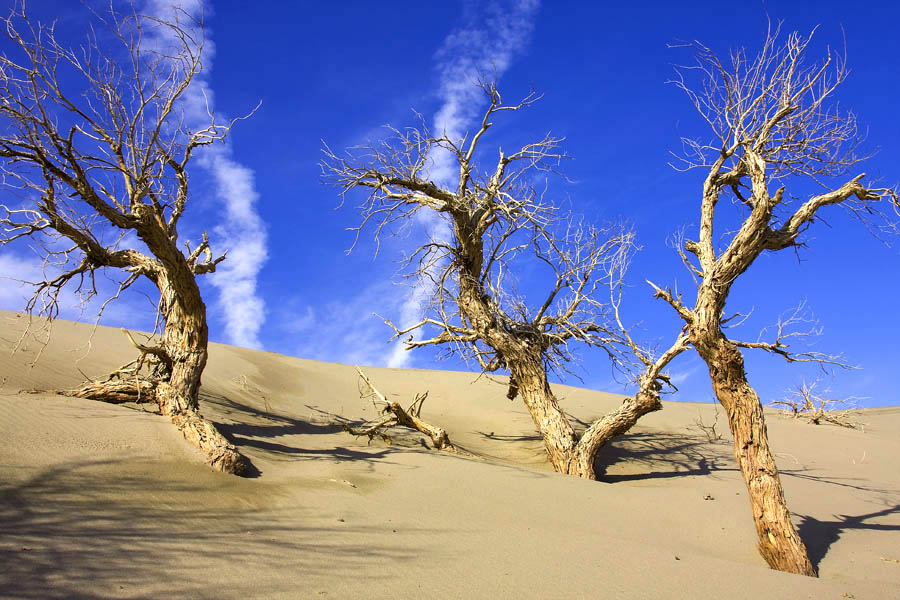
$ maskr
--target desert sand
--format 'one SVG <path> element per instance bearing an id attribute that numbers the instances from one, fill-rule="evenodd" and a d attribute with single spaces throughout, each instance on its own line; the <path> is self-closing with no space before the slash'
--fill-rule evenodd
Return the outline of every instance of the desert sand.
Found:
<path id="1" fill-rule="evenodd" d="M 425 435 L 398 431 L 391 445 L 348 435 L 339 424 L 375 417 L 372 404 L 359 398 L 355 368 L 213 344 L 203 382 L 201 410 L 252 460 L 258 472 L 248 479 L 211 472 L 167 419 L 138 406 L 117 406 L 48 394 L 21 394 L 21 390 L 71 387 L 125 363 L 135 353 L 119 330 L 82 324 L 58 321 L 43 352 L 39 335 L 27 337 L 17 353 L 11 354 L 25 321 L 12 313 L 0 313 L 0 550 L 3 560 L 0 597 L 22 598 L 900 598 L 900 407 L 860 410 L 865 431 L 810 425 L 770 412 L 769 429 L 791 509 L 820 574 L 820 580 L 770 571 L 757 553 L 747 494 L 733 459 L 729 436 L 713 443 L 693 424 L 699 413 L 711 423 L 715 408 L 709 403 L 668 402 L 604 452 L 601 481 L 585 481 L 551 472 L 529 416 L 520 402 L 507 401 L 503 383 L 469 373 L 365 368 L 375 385 L 389 397 L 408 404 L 417 392 L 430 392 L 421 416 L 443 428 L 471 457 L 426 448 Z M 620 403 L 620 396 L 559 385 L 556 392 L 572 417 L 587 422 Z"/>

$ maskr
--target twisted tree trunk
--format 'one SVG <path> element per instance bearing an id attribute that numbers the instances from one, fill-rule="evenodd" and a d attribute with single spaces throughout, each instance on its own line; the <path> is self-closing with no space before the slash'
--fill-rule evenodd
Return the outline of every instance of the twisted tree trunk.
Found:
<path id="1" fill-rule="evenodd" d="M 240 475 L 246 470 L 247 461 L 230 442 L 225 439 L 212 423 L 199 414 L 199 392 L 202 373 L 208 360 L 208 327 L 206 319 L 206 309 L 198 290 L 194 277 L 188 279 L 188 293 L 177 294 L 174 286 L 164 279 L 160 282 L 165 318 L 163 346 L 171 361 L 171 371 L 167 379 L 160 382 L 156 391 L 156 398 L 162 413 L 171 417 L 174 424 L 180 429 L 187 440 L 204 452 L 207 463 L 215 470 Z"/>
<path id="2" fill-rule="evenodd" d="M 130 340 L 143 353 L 136 368 L 126 371 L 120 369 L 104 381 L 92 382 L 80 388 L 63 392 L 68 395 L 116 403 L 146 399 L 156 401 L 162 414 L 169 416 L 188 441 L 203 451 L 207 463 L 215 470 L 233 474 L 243 474 L 249 463 L 199 411 L 199 394 L 202 373 L 208 360 L 208 328 L 206 310 L 196 278 L 197 273 L 213 271 L 216 263 L 196 264 L 197 253 L 187 258 L 176 245 L 177 233 L 167 228 L 148 205 L 136 205 L 136 231 L 156 259 L 137 258 L 130 268 L 152 280 L 160 292 L 159 311 L 165 323 L 160 347 L 147 347 Z M 157 363 L 150 376 L 141 375 L 140 366 L 149 353 Z"/>
<path id="3" fill-rule="evenodd" d="M 462 313 L 484 341 L 502 357 L 510 372 L 511 381 L 507 397 L 511 400 L 520 394 L 543 441 L 551 464 L 555 471 L 588 479 L 596 479 L 594 464 L 597 456 L 604 446 L 616 437 L 625 433 L 644 415 L 662 408 L 659 395 L 660 385 L 658 379 L 661 369 L 682 350 L 674 347 L 667 352 L 667 357 L 649 366 L 639 381 L 639 388 L 634 397 L 627 398 L 619 408 L 593 423 L 581 436 L 575 431 L 551 390 L 543 358 L 546 348 L 541 348 L 539 335 L 516 334 L 501 325 L 488 302 L 488 297 L 478 277 L 483 261 L 483 248 L 473 241 L 481 238 L 468 229 L 470 223 L 462 218 L 455 222 L 457 239 L 467 241 L 459 267 L 460 293 L 457 301 Z"/>
<path id="4" fill-rule="evenodd" d="M 550 388 L 544 367 L 539 358 L 523 359 L 512 358 L 507 355 L 507 359 L 512 378 L 530 414 L 537 429 L 541 435 L 552 466 L 557 472 L 582 476 L 588 475 L 577 472 L 574 460 L 578 437 L 558 403 Z"/>
<path id="5" fill-rule="evenodd" d="M 766 426 L 762 406 L 756 393 L 746 379 L 743 357 L 739 349 L 723 336 L 703 344 L 695 345 L 708 366 L 715 394 L 728 416 L 729 424 L 734 440 L 734 453 L 749 493 L 754 521 L 757 530 L 759 551 L 770 567 L 781 571 L 810 576 L 818 576 L 808 556 L 808 552 L 791 519 L 775 461 L 768 444 Z"/>

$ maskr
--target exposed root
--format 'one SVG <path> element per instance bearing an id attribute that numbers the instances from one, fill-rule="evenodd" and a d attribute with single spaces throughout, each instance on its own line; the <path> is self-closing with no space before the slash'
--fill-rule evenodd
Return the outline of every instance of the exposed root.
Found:
<path id="1" fill-rule="evenodd" d="M 172 421 L 179 429 L 187 440 L 202 451 L 205 455 L 206 461 L 214 470 L 235 475 L 243 475 L 248 471 L 249 461 L 237 450 L 235 446 L 226 440 L 213 424 L 198 413 L 172 415 Z"/>
<path id="2" fill-rule="evenodd" d="M 92 380 L 75 389 L 29 390 L 28 393 L 51 393 L 71 397 L 78 397 L 116 404 L 131 402 L 138 403 L 162 401 L 157 394 L 158 385 L 167 379 L 171 372 L 172 361 L 167 352 L 161 347 L 144 345 L 137 342 L 129 332 L 123 328 L 122 331 L 133 346 L 141 352 L 140 357 L 120 367 L 101 380 Z M 150 375 L 140 373 L 146 365 Z"/>
<path id="3" fill-rule="evenodd" d="M 115 404 L 153 402 L 157 404 L 161 414 L 168 415 L 188 441 L 203 452 L 207 464 L 216 471 L 238 475 L 247 474 L 250 463 L 216 428 L 214 424 L 203 417 L 195 410 L 172 410 L 177 405 L 170 399 L 171 389 L 168 383 L 173 361 L 162 347 L 144 345 L 136 342 L 129 332 L 123 329 L 130 342 L 142 353 L 140 357 L 114 371 L 102 380 L 90 381 L 78 388 L 58 390 L 29 390 L 28 393 L 48 393 L 94 400 Z M 150 374 L 140 372 L 145 366 Z"/>
<path id="4" fill-rule="evenodd" d="M 136 403 L 157 403 L 156 395 L 157 383 L 152 380 L 142 378 L 140 379 L 110 379 L 99 382 L 88 382 L 78 389 L 52 390 L 48 392 L 70 397 L 76 397 L 100 401 L 115 404 L 119 404 L 131 402 Z"/>
<path id="5" fill-rule="evenodd" d="M 24 390 L 24 393 L 36 394 L 41 393 L 55 394 L 70 397 L 84 398 L 113 404 L 134 403 L 158 403 L 157 394 L 158 381 L 154 379 L 135 374 L 126 378 L 124 370 L 134 363 L 130 363 L 124 367 L 112 373 L 102 380 L 88 381 L 80 387 L 72 389 Z"/>
<path id="6" fill-rule="evenodd" d="M 424 433 L 430 437 L 435 448 L 443 450 L 458 451 L 451 442 L 448 435 L 444 429 L 430 424 L 420 418 L 423 403 L 427 396 L 427 392 L 418 395 L 408 409 L 404 409 L 399 403 L 388 401 L 384 395 L 377 390 L 366 375 L 357 367 L 358 372 L 368 391 L 361 390 L 362 397 L 369 397 L 373 399 L 373 403 L 379 408 L 382 418 L 376 422 L 357 428 L 344 424 L 342 429 L 358 437 L 367 436 L 370 441 L 377 436 L 382 437 L 386 443 L 390 444 L 390 437 L 385 432 L 389 427 L 402 426 Z"/>

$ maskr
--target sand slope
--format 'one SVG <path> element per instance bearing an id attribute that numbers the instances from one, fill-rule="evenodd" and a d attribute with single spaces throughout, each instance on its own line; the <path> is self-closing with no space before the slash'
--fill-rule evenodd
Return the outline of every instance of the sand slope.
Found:
<path id="1" fill-rule="evenodd" d="M 711 422 L 712 406 L 670 402 L 605 453 L 603 482 L 583 481 L 549 472 L 540 442 L 521 403 L 505 400 L 502 384 L 462 373 L 367 368 L 369 376 L 387 395 L 410 401 L 416 391 L 430 391 L 423 416 L 446 428 L 455 442 L 478 457 L 466 458 L 422 448 L 422 436 L 400 434 L 393 445 L 354 439 L 336 423 L 374 416 L 372 407 L 359 399 L 353 368 L 213 344 L 203 389 L 203 410 L 254 461 L 259 476 L 245 480 L 210 472 L 167 419 L 142 410 L 44 394 L 18 394 L 21 389 L 71 386 L 124 363 L 133 352 L 119 331 L 99 327 L 85 358 L 91 326 L 59 321 L 38 362 L 30 366 L 40 345 L 29 337 L 18 354 L 9 355 L 24 322 L 11 313 L 0 313 L 0 556 L 0 596 L 14 598 L 700 598 L 900 598 L 900 407 L 862 411 L 866 432 L 807 425 L 772 415 L 769 428 L 792 510 L 822 577 L 817 580 L 770 571 L 758 556 L 748 502 L 727 441 L 711 444 L 692 424 L 699 411 Z M 558 393 L 573 416 L 586 422 L 620 402 L 612 395 L 560 386 Z"/>

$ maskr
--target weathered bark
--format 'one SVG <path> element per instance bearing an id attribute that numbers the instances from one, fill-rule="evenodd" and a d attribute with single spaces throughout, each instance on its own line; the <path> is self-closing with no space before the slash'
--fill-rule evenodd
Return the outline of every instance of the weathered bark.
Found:
<path id="1" fill-rule="evenodd" d="M 55 393 L 66 396 L 96 400 L 114 404 L 119 404 L 131 402 L 156 402 L 156 382 L 142 377 L 129 377 L 124 379 L 110 378 L 104 381 L 95 381 L 87 383 L 78 388 L 59 390 L 49 390 Z"/>
<path id="2" fill-rule="evenodd" d="M 538 431 L 541 435 L 551 464 L 557 472 L 577 475 L 580 473 L 572 472 L 575 449 L 578 442 L 578 437 L 559 405 L 551 389 L 543 366 L 539 360 L 520 359 L 507 357 L 511 374 L 518 388 L 518 392 L 529 412 Z"/>
<path id="3" fill-rule="evenodd" d="M 200 378 L 207 361 L 208 334 L 205 308 L 195 277 L 213 272 L 226 255 L 214 257 L 205 232 L 196 248 L 178 237 L 178 224 L 189 202 L 188 164 L 197 149 L 225 139 L 233 123 L 186 123 L 179 106 L 195 75 L 201 71 L 204 40 L 202 21 L 179 9 L 172 14 L 172 20 L 111 11 L 106 15 L 90 13 L 112 32 L 110 49 L 91 36 L 81 51 L 71 51 L 56 39 L 54 29 L 29 20 L 23 4 L 1 19 L 4 38 L 20 50 L 22 63 L 0 56 L 0 94 L 5 98 L 0 139 L 0 159 L 5 177 L 14 188 L 34 190 L 35 202 L 26 208 L 0 207 L 0 245 L 39 234 L 65 238 L 70 242 L 43 249 L 54 276 L 35 283 L 35 292 L 25 307 L 29 313 L 38 306 L 52 319 L 56 316 L 60 291 L 69 283 L 91 296 L 97 271 L 110 268 L 125 273 L 114 298 L 144 276 L 160 289 L 160 315 L 164 320 L 163 340 L 159 347 L 142 347 L 132 339 L 142 358 L 102 380 L 65 393 L 112 402 L 138 400 L 150 395 L 192 443 L 202 450 L 213 468 L 232 473 L 243 472 L 246 461 L 197 410 Z M 135 233 L 150 252 L 120 246 L 112 232 Z M 171 42 L 166 48 L 140 45 L 151 28 Z M 141 374 L 151 354 L 152 373 Z"/>
<path id="4" fill-rule="evenodd" d="M 715 394 L 728 416 L 730 429 L 734 439 L 734 453 L 747 487 L 758 537 L 758 550 L 770 567 L 782 571 L 816 577 L 817 573 L 808 557 L 808 552 L 791 519 L 775 461 L 768 444 L 766 425 L 762 407 L 758 397 L 746 378 L 743 357 L 739 349 L 722 336 L 713 343 L 698 344 L 702 357 L 707 363 Z"/>
<path id="5" fill-rule="evenodd" d="M 645 414 L 661 409 L 659 374 L 668 362 L 685 348 L 681 343 L 682 338 L 656 363 L 648 362 L 646 371 L 641 377 L 638 390 L 634 397 L 627 398 L 619 408 L 593 423 L 581 436 L 575 431 L 552 391 L 543 358 L 547 349 L 540 346 L 545 341 L 538 330 L 516 334 L 501 326 L 487 301 L 490 297 L 483 288 L 477 275 L 482 268 L 483 250 L 478 232 L 471 229 L 470 221 L 462 214 L 455 218 L 455 234 L 461 245 L 461 254 L 464 258 L 459 265 L 460 290 L 458 304 L 466 319 L 485 341 L 502 356 L 511 374 L 507 397 L 512 400 L 517 396 L 521 397 L 543 441 L 549 460 L 555 471 L 588 479 L 596 479 L 594 464 L 599 453 L 607 443 L 628 431 Z"/>
<path id="6" fill-rule="evenodd" d="M 657 385 L 654 389 L 641 390 L 632 397 L 625 399 L 620 407 L 611 413 L 594 422 L 582 435 L 576 448 L 575 457 L 575 472 L 578 476 L 590 479 L 596 479 L 594 464 L 603 447 L 617 437 L 626 433 L 634 426 L 641 417 L 651 412 L 657 411 L 663 408 L 659 395 L 659 389 Z"/>
<path id="7" fill-rule="evenodd" d="M 588 479 L 596 479 L 594 464 L 602 448 L 612 440 L 630 430 L 643 415 L 662 409 L 659 393 L 660 388 L 655 371 L 641 379 L 639 390 L 633 397 L 626 398 L 618 408 L 595 422 L 579 436 L 560 407 L 550 387 L 543 365 L 539 362 L 506 358 L 509 362 L 513 381 L 542 437 L 550 461 L 556 471 Z"/>
<path id="8" fill-rule="evenodd" d="M 207 463 L 215 470 L 239 475 L 245 473 L 248 462 L 217 430 L 211 422 L 201 416 L 199 412 L 199 394 L 202 373 L 208 360 L 208 329 L 205 306 L 195 279 L 188 265 L 184 262 L 169 270 L 175 277 L 160 275 L 157 283 L 162 293 L 161 304 L 166 318 L 162 345 L 169 357 L 171 364 L 169 377 L 160 383 L 156 392 L 161 413 L 170 416 L 187 440 L 200 449 L 205 455 Z M 176 251 L 174 257 L 182 257 L 181 253 Z"/>
<path id="9" fill-rule="evenodd" d="M 164 318 L 164 328 L 161 346 L 150 348 L 136 343 L 129 334 L 129 339 L 142 353 L 138 367 L 148 353 L 159 359 L 155 372 L 148 376 L 135 372 L 133 376 L 115 372 L 107 380 L 88 383 L 79 388 L 58 392 L 65 395 L 115 403 L 132 402 L 140 400 L 155 401 L 162 415 L 168 415 L 187 440 L 203 452 L 207 463 L 215 470 L 239 475 L 245 472 L 249 463 L 218 431 L 213 423 L 203 417 L 199 412 L 199 394 L 202 373 L 208 360 L 208 327 L 206 317 L 206 308 L 189 264 L 164 231 L 149 228 L 139 229 L 139 233 L 158 258 L 166 261 L 154 270 L 154 280 L 161 293 L 160 310 Z"/>
<path id="10" fill-rule="evenodd" d="M 383 429 L 397 425 L 409 428 L 428 435 L 436 449 L 457 451 L 446 431 L 441 427 L 433 425 L 420 418 L 421 411 L 428 392 L 418 395 L 408 409 L 404 409 L 399 403 L 388 401 L 384 395 L 379 391 L 361 369 L 357 366 L 357 372 L 370 391 L 368 395 L 373 396 L 376 402 L 383 405 L 381 412 L 384 416 L 380 421 L 363 428 L 355 428 L 345 424 L 342 428 L 349 433 L 356 436 L 367 436 L 371 440 L 377 435 L 384 437 L 386 442 L 389 442 L 389 437 L 383 433 Z"/>
<path id="11" fill-rule="evenodd" d="M 595 228 L 578 222 L 570 213 L 545 201 L 543 193 L 527 184 L 532 168 L 553 171 L 565 154 L 557 150 L 561 140 L 548 135 L 509 154 L 500 151 L 496 167 L 485 169 L 476 164 L 476 148 L 500 112 L 521 110 L 539 98 L 532 93 L 517 105 L 504 104 L 494 81 L 480 84 L 490 103 L 478 130 L 462 140 L 433 136 L 425 129 L 404 129 L 393 142 L 380 143 L 360 153 L 336 154 L 326 147 L 322 167 L 327 178 L 341 187 L 343 195 L 354 189 L 367 189 L 367 198 L 360 208 L 364 217 L 357 234 L 368 224 L 376 226 L 376 236 L 423 209 L 440 215 L 452 224 L 451 240 L 432 240 L 409 254 L 409 264 L 422 280 L 435 284 L 432 305 L 419 323 L 398 328 L 388 321 L 398 338 L 436 326 L 435 336 L 417 340 L 413 334 L 404 341 L 407 349 L 448 343 L 451 352 L 476 361 L 484 372 L 509 371 L 508 399 L 521 396 L 543 440 L 551 465 L 560 472 L 594 479 L 594 457 L 608 441 L 627 430 L 645 413 L 662 408 L 658 398 L 660 370 L 683 348 L 680 341 L 658 362 L 633 342 L 619 318 L 615 299 L 615 321 L 610 319 L 610 306 L 602 298 L 617 295 L 633 244 L 633 234 L 622 227 Z M 604 348 L 617 366 L 630 369 L 633 352 L 648 371 L 636 396 L 579 436 L 553 395 L 547 372 L 575 359 L 573 349 L 577 344 Z M 542 304 L 527 307 L 508 286 L 509 273 L 517 274 L 516 257 L 530 252 L 549 268 L 549 284 Z M 429 172 L 435 147 L 450 152 L 459 168 L 459 181 L 431 182 L 422 177 Z"/>
<path id="12" fill-rule="evenodd" d="M 132 376 L 115 373 L 106 380 L 87 383 L 79 388 L 54 391 L 59 394 L 118 404 L 128 402 L 157 402 L 161 414 L 169 416 L 187 440 L 204 453 L 206 463 L 215 470 L 238 475 L 245 473 L 249 463 L 229 441 L 216 429 L 215 425 L 200 414 L 198 405 L 201 375 L 207 361 L 207 330 L 204 305 L 202 301 L 187 312 L 176 302 L 170 293 L 162 347 L 166 351 L 171 367 L 160 377 L 137 374 Z"/>

